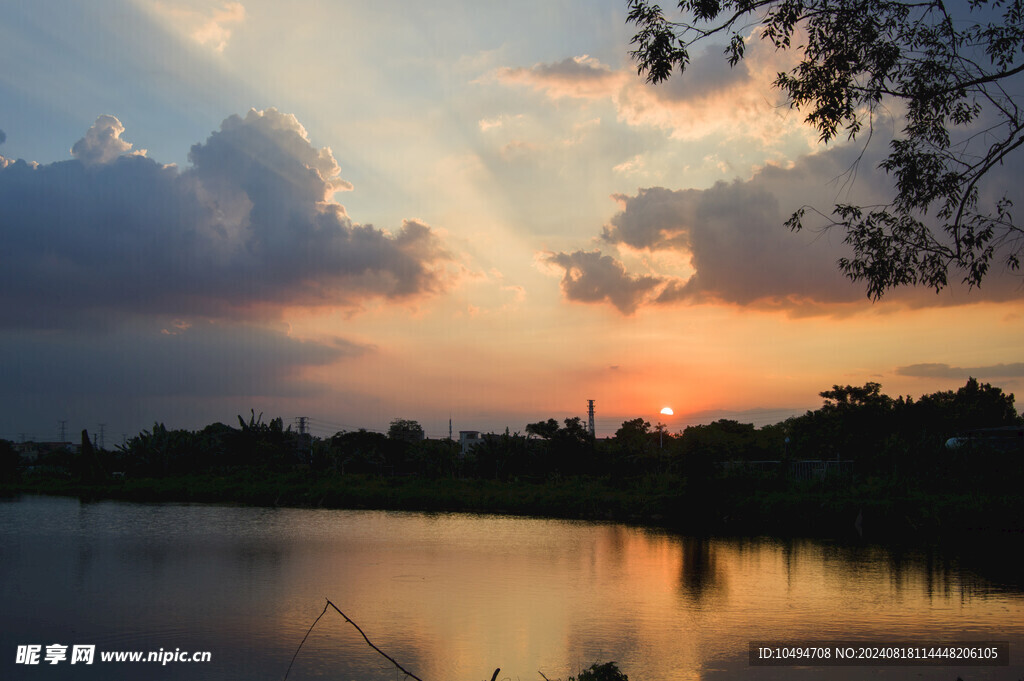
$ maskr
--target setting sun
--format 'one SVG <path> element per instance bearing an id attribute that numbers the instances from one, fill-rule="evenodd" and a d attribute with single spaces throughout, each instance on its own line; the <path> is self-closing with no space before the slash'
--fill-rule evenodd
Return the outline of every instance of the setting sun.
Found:
<path id="1" fill-rule="evenodd" d="M 660 412 L 663 415 L 674 415 L 674 412 L 671 407 L 667 407 L 662 408 Z"/>

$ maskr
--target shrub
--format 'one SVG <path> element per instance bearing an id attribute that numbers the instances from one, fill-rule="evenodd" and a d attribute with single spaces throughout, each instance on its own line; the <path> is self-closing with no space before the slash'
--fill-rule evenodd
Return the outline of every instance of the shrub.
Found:
<path id="1" fill-rule="evenodd" d="M 628 681 L 628 676 L 619 670 L 614 662 L 608 662 L 603 664 L 594 664 L 588 669 L 581 671 L 578 677 L 570 677 L 568 681 Z"/>

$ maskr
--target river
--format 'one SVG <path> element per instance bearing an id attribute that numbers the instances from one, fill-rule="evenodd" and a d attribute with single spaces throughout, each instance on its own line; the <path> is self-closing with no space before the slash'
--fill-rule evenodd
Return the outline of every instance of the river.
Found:
<path id="1" fill-rule="evenodd" d="M 701 538 L 618 524 L 473 515 L 260 508 L 191 504 L 86 503 L 67 498 L 27 496 L 0 502 L 0 679 L 282 680 L 299 648 L 288 678 L 372 681 L 403 678 L 393 665 L 368 646 L 355 628 L 330 609 L 298 647 L 329 599 L 350 617 L 376 646 L 424 681 L 487 681 L 497 666 L 502 680 L 564 679 L 595 662 L 614 660 L 632 681 L 791 679 L 1017 680 L 1024 677 L 1024 575 L 1017 550 L 979 541 L 973 548 L 893 548 L 868 544 L 762 538 Z M 751 667 L 749 642 L 763 640 L 790 642 L 853 641 L 862 643 L 1008 641 L 1010 666 Z M 101 660 L 101 653 L 138 651 L 169 656 L 209 652 L 209 661 L 113 662 Z M 94 662 L 72 661 L 75 646 L 94 647 Z M 31 646 L 38 646 L 37 664 L 30 664 Z"/>

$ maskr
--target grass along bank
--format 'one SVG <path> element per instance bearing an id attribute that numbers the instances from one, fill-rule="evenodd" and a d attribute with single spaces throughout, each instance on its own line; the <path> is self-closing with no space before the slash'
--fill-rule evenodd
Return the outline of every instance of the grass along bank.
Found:
<path id="1" fill-rule="evenodd" d="M 496 480 L 350 474 L 312 475 L 308 470 L 277 473 L 242 470 L 157 478 L 129 478 L 88 483 L 59 478 L 29 477 L 0 486 L 2 494 L 33 493 L 67 495 L 90 499 L 113 499 L 140 502 L 197 502 L 289 507 L 489 513 L 544 517 L 635 522 L 668 526 L 694 532 L 831 536 L 860 532 L 871 537 L 912 534 L 942 534 L 976 531 L 1022 531 L 1024 527 L 1024 498 L 1013 492 L 924 489 L 896 479 L 814 481 L 800 483 L 745 477 L 722 477 L 691 484 L 684 476 L 652 475 L 629 478 L 578 476 L 561 478 Z"/>

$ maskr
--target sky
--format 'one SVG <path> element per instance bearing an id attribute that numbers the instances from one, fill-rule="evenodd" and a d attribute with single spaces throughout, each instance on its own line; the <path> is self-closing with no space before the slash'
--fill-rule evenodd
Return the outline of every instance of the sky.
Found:
<path id="1" fill-rule="evenodd" d="M 717 44 L 696 52 L 687 74 L 655 87 L 645 83 L 628 56 L 632 34 L 624 1 L 397 2 L 99 0 L 94 2 L 0 0 L 0 398 L 0 438 L 48 440 L 102 430 L 107 447 L 159 423 L 191 429 L 261 413 L 291 425 L 304 415 L 316 436 L 360 428 L 385 431 L 393 418 L 416 419 L 433 438 L 464 430 L 524 432 L 528 422 L 586 416 L 587 400 L 594 399 L 598 437 L 612 435 L 624 420 L 639 417 L 675 430 L 724 417 L 763 426 L 820 406 L 823 389 L 878 381 L 886 394 L 918 396 L 962 386 L 970 376 L 1019 394 L 1024 386 L 1022 277 L 996 266 L 981 288 L 901 289 L 874 303 L 834 263 L 846 253 L 841 232 L 812 229 L 792 234 L 782 223 L 802 205 L 828 210 L 837 200 L 872 202 L 888 195 L 889 179 L 872 169 L 881 149 L 847 141 L 825 145 L 769 84 L 795 57 L 750 40 L 744 61 L 730 69 Z M 999 169 L 994 185 L 1019 188 L 1020 157 Z M 898 111 L 875 121 L 879 131 L 898 129 Z"/>

